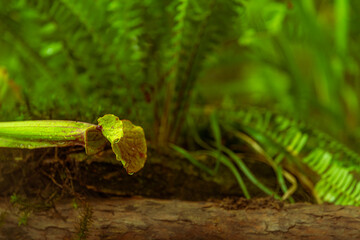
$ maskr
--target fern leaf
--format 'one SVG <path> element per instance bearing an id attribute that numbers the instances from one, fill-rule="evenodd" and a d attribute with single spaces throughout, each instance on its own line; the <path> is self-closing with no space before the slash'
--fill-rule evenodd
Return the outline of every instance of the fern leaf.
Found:
<path id="1" fill-rule="evenodd" d="M 265 115 L 261 110 L 251 109 L 237 112 L 233 114 L 226 113 L 233 116 L 227 118 L 224 122 L 231 122 L 238 121 L 237 127 L 244 129 L 245 131 L 263 144 L 273 156 L 279 156 L 285 154 L 294 164 L 304 164 L 317 174 L 317 179 L 315 183 L 314 191 L 322 200 L 336 204 L 349 205 L 360 205 L 359 198 L 359 180 L 355 178 L 355 174 L 359 174 L 359 169 L 360 157 L 353 151 L 322 133 L 307 126 L 302 122 L 290 119 L 277 114 L 271 113 L 271 118 L 267 110 Z M 263 123 L 269 121 L 264 119 L 271 119 L 268 124 Z"/>

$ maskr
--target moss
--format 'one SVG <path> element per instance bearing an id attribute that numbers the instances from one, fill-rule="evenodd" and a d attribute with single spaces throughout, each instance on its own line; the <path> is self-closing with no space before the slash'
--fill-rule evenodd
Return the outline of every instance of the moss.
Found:
<path id="1" fill-rule="evenodd" d="M 93 210 L 91 208 L 88 204 L 84 204 L 84 205 L 81 209 L 81 211 L 79 217 L 79 222 L 77 228 L 76 240 L 86 240 L 89 235 L 89 233 L 92 221 L 93 214 Z"/>

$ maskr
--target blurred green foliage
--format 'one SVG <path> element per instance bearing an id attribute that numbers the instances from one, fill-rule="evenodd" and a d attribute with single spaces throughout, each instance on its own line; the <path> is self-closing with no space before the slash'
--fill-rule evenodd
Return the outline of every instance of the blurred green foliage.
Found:
<path id="1" fill-rule="evenodd" d="M 357 25 L 359 21 L 360 3 L 346 0 L 295 1 L 287 0 L 261 0 L 253 1 L 231 0 L 134 0 L 130 1 L 108 0 L 51 1 L 47 0 L 0 0 L 0 120 L 43 119 L 73 119 L 92 122 L 100 115 L 111 113 L 143 125 L 151 138 L 163 142 L 177 139 L 188 114 L 188 109 L 194 106 L 235 109 L 240 106 L 259 106 L 287 113 L 322 129 L 355 148 L 359 137 L 359 92 L 360 30 Z"/>
<path id="2" fill-rule="evenodd" d="M 269 188 L 257 180 L 239 154 L 225 145 L 232 134 L 264 158 L 274 171 L 285 200 L 296 190 L 296 179 L 311 192 L 318 202 L 325 201 L 340 204 L 360 205 L 359 155 L 316 129 L 320 129 L 356 150 L 360 139 L 359 117 L 360 75 L 360 38 L 360 2 L 344 0 L 193 0 L 73 0 L 0 0 L 0 121 L 31 119 L 68 119 L 93 122 L 101 115 L 112 113 L 144 127 L 148 139 L 158 144 L 175 143 L 188 140 L 188 149 L 195 147 L 206 149 L 208 157 L 216 161 L 214 169 L 201 162 L 184 148 L 171 145 L 191 162 L 211 175 L 215 175 L 221 163 L 233 173 L 246 198 L 251 196 L 242 178 L 242 174 L 267 194 L 280 198 L 280 192 Z M 212 135 L 213 144 L 205 134 Z M 198 133 L 205 128 L 207 132 L 203 135 Z M 283 117 L 273 112 L 280 112 L 288 117 Z M 254 106 L 265 110 L 257 111 Z"/>

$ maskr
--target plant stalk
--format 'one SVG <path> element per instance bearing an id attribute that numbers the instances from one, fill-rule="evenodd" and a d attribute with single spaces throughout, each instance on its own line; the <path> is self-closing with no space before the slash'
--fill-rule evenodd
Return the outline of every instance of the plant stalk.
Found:
<path id="1" fill-rule="evenodd" d="M 110 142 L 113 150 L 116 155 L 116 159 L 122 162 L 129 175 L 138 171 L 145 165 L 147 149 L 144 131 L 141 127 L 133 125 L 129 120 L 119 120 L 119 118 L 111 114 L 108 114 L 98 119 L 98 125 L 83 122 L 60 120 L 43 120 L 27 121 L 5 122 L 0 122 L 0 147 L 11 148 L 24 148 L 31 149 L 51 147 L 63 147 L 80 145 L 85 148 L 86 154 L 90 155 L 95 154 L 103 150 L 108 141 Z"/>

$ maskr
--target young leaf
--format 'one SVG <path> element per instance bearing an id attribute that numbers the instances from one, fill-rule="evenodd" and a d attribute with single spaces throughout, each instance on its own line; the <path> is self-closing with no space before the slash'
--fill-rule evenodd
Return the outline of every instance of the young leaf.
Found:
<path id="1" fill-rule="evenodd" d="M 98 119 L 99 126 L 101 126 L 101 130 L 105 138 L 106 138 L 110 141 L 112 149 L 116 155 L 116 159 L 122 162 L 126 170 L 130 175 L 140 170 L 144 165 L 146 160 L 147 154 L 147 150 L 145 136 L 143 129 L 141 127 L 133 125 L 130 121 L 126 120 L 119 120 L 119 118 L 112 114 L 108 114 Z"/>

